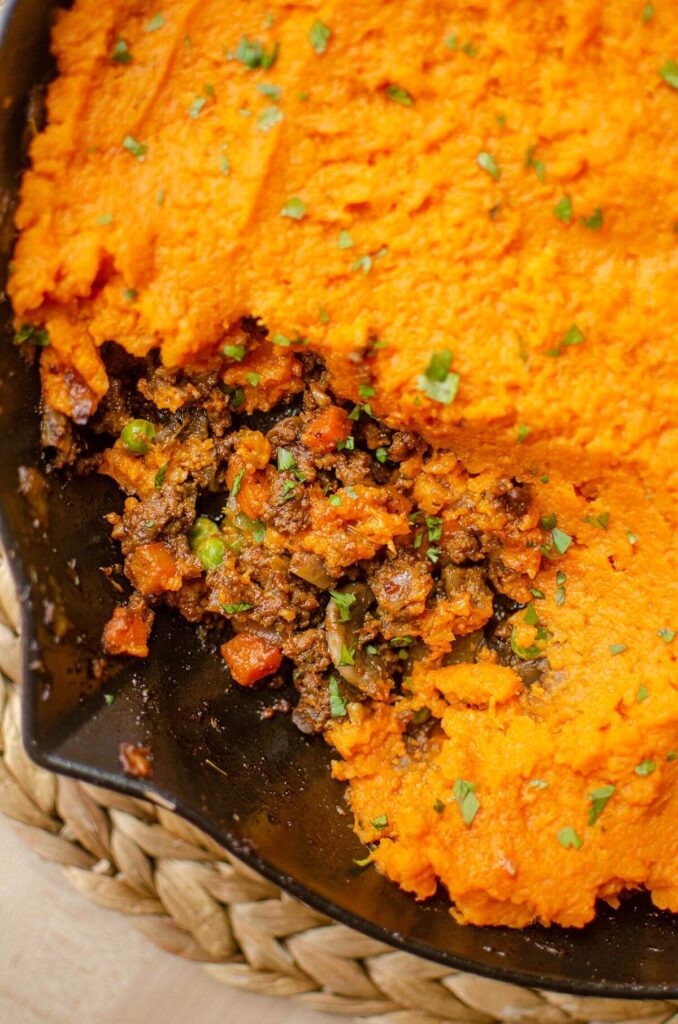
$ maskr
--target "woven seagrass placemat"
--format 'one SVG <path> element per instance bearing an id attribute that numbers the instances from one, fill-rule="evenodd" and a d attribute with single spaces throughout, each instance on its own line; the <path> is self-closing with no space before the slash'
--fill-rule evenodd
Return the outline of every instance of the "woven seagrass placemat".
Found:
<path id="1" fill-rule="evenodd" d="M 354 1017 L 370 1024 L 493 1024 L 565 1024 L 570 1021 L 678 1024 L 678 1002 L 585 998 L 526 989 L 458 972 L 398 951 L 333 922 L 286 895 L 182 819 L 159 807 L 48 773 L 28 760 L 21 741 L 17 689 L 20 665 L 17 598 L 6 563 L 0 561 L 0 809 L 32 850 L 63 867 L 65 880 L 102 907 L 128 915 L 130 923 L 166 952 L 195 961 L 220 982 L 251 991 L 290 998 L 312 1009 Z"/>

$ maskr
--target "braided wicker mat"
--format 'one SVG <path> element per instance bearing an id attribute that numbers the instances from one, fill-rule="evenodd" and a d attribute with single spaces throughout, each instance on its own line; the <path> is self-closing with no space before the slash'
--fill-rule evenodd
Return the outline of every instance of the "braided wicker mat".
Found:
<path id="1" fill-rule="evenodd" d="M 491 1024 L 497 1022 L 516 1024 L 565 1024 L 572 1021 L 678 1024 L 678 1002 L 586 998 L 525 989 L 463 973 L 402 953 L 325 918 L 277 889 L 184 820 L 159 807 L 48 773 L 28 760 L 21 741 L 17 690 L 11 681 L 19 679 L 18 603 L 6 563 L 0 562 L 0 811 L 11 819 L 16 830 L 35 853 L 62 866 L 68 882 L 102 907 L 128 915 L 131 923 L 164 951 L 199 962 L 216 980 L 254 992 L 287 997 L 308 1008 L 361 1019 L 366 1024 Z"/>

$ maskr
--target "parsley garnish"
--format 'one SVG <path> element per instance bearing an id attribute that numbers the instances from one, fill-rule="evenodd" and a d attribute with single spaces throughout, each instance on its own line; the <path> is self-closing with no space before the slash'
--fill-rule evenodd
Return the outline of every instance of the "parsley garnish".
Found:
<path id="1" fill-rule="evenodd" d="M 228 344 L 223 346 L 222 352 L 224 356 L 231 358 L 239 362 L 243 359 L 246 353 L 246 349 L 244 345 L 234 345 Z"/>
<path id="2" fill-rule="evenodd" d="M 350 609 L 356 599 L 354 594 L 350 593 L 342 593 L 335 591 L 330 591 L 330 597 L 332 601 L 337 607 L 339 611 L 339 622 L 345 622 L 350 620 Z"/>
<path id="3" fill-rule="evenodd" d="M 666 644 L 670 644 L 674 639 L 676 635 L 676 631 L 665 627 L 663 627 L 658 630 L 658 635 Z"/>
<path id="4" fill-rule="evenodd" d="M 610 784 L 592 790 L 589 794 L 591 802 L 591 806 L 589 810 L 588 823 L 591 826 L 595 824 L 609 800 L 615 792 L 615 786 Z"/>
<path id="5" fill-rule="evenodd" d="M 433 543 L 440 540 L 442 535 L 442 529 L 443 521 L 440 517 L 427 516 L 425 519 L 426 529 L 427 527 L 428 540 Z"/>
<path id="6" fill-rule="evenodd" d="M 649 691 L 645 685 L 641 684 L 638 689 L 637 693 L 636 698 L 637 703 L 641 703 L 649 698 Z"/>
<path id="7" fill-rule="evenodd" d="M 477 162 L 480 168 L 487 172 L 495 181 L 499 181 L 501 176 L 501 172 L 493 156 L 486 152 L 481 152 L 477 158 Z"/>
<path id="8" fill-rule="evenodd" d="M 539 625 L 539 618 L 534 606 L 531 602 L 527 605 L 523 619 L 524 622 L 529 625 Z"/>
<path id="9" fill-rule="evenodd" d="M 433 805 L 434 811 L 438 814 L 442 813 L 445 807 L 445 805 L 438 797 Z"/>
<path id="10" fill-rule="evenodd" d="M 253 606 L 251 603 L 244 603 L 226 604 L 222 604 L 221 607 L 226 614 L 238 614 L 250 610 Z"/>
<path id="11" fill-rule="evenodd" d="M 577 325 L 573 324 L 566 332 L 560 342 L 559 346 L 554 349 L 547 350 L 546 354 L 550 356 L 559 356 L 563 348 L 581 345 L 585 340 L 585 335 Z"/>
<path id="12" fill-rule="evenodd" d="M 330 505 L 334 507 L 341 507 L 341 499 L 339 495 L 335 494 L 330 496 L 328 500 Z"/>
<path id="13" fill-rule="evenodd" d="M 242 36 L 234 55 L 229 55 L 229 59 L 234 58 L 244 64 L 249 70 L 266 69 L 273 67 L 277 59 L 280 47 L 278 42 L 275 43 L 270 53 L 267 53 L 261 43 L 255 40 L 250 41 L 247 36 Z"/>
<path id="14" fill-rule="evenodd" d="M 144 160 L 148 150 L 148 146 L 139 142 L 131 135 L 127 135 L 123 140 L 123 145 L 135 158 L 141 162 Z"/>
<path id="15" fill-rule="evenodd" d="M 160 489 L 164 482 L 168 468 L 170 462 L 165 462 L 165 464 L 159 469 L 155 475 L 154 480 L 154 489 Z"/>
<path id="16" fill-rule="evenodd" d="M 470 827 L 480 807 L 479 801 L 475 794 L 475 784 L 467 780 L 459 778 L 454 782 L 453 795 L 458 806 L 465 824 Z"/>
<path id="17" fill-rule="evenodd" d="M 277 103 L 281 97 L 281 91 L 280 87 L 266 83 L 259 83 L 256 88 L 258 92 Z"/>
<path id="18" fill-rule="evenodd" d="M 526 151 L 524 161 L 524 165 L 526 169 L 533 168 L 540 183 L 544 183 L 546 171 L 544 160 L 535 160 L 535 155 L 537 148 L 536 144 L 529 147 Z"/>
<path id="19" fill-rule="evenodd" d="M 572 542 L 573 538 L 568 534 L 557 527 L 552 529 L 551 534 L 553 544 L 557 552 L 562 555 L 566 553 Z"/>
<path id="20" fill-rule="evenodd" d="M 253 372 L 246 372 L 245 376 L 248 383 L 252 388 L 257 388 L 261 378 L 261 374 Z"/>
<path id="21" fill-rule="evenodd" d="M 318 306 L 318 313 L 320 322 L 325 324 L 329 322 L 330 317 L 328 311 L 324 307 Z"/>
<path id="22" fill-rule="evenodd" d="M 598 207 L 595 210 L 593 214 L 587 217 L 581 217 L 580 220 L 581 224 L 590 230 L 597 231 L 602 228 L 604 219 L 602 209 Z"/>
<path id="23" fill-rule="evenodd" d="M 273 106 L 268 106 L 258 115 L 257 124 L 260 131 L 267 132 L 272 128 L 283 120 L 283 114 L 281 110 Z"/>
<path id="24" fill-rule="evenodd" d="M 454 401 L 458 390 L 459 382 L 459 375 L 450 371 L 452 356 L 450 350 L 444 350 L 432 354 L 426 372 L 417 378 L 417 385 L 419 390 L 424 392 L 429 398 L 441 404 L 448 405 Z"/>
<path id="25" fill-rule="evenodd" d="M 144 32 L 151 33 L 165 26 L 165 16 L 161 13 L 159 13 L 154 16 L 144 25 Z"/>
<path id="26" fill-rule="evenodd" d="M 235 478 L 231 490 L 231 496 L 235 497 L 239 493 L 245 473 L 245 469 L 241 469 L 238 473 Z"/>
<path id="27" fill-rule="evenodd" d="M 410 93 L 402 87 L 395 85 L 391 85 L 387 87 L 386 94 L 390 100 L 396 103 L 407 106 L 414 106 L 414 100 Z"/>
<path id="28" fill-rule="evenodd" d="M 110 706 L 114 703 L 115 695 L 111 693 L 106 693 L 103 695 L 106 705 Z"/>
<path id="29" fill-rule="evenodd" d="M 375 456 L 378 462 L 382 464 L 386 463 L 388 459 L 388 450 L 382 447 L 378 447 L 375 452 Z"/>
<path id="30" fill-rule="evenodd" d="M 584 842 L 572 827 L 568 826 L 561 829 L 557 835 L 558 842 L 566 849 L 571 848 L 580 849 Z"/>
<path id="31" fill-rule="evenodd" d="M 291 197 L 281 209 L 280 216 L 299 221 L 303 219 L 306 213 L 306 203 L 298 197 Z"/>
<path id="32" fill-rule="evenodd" d="M 646 24 L 650 21 L 654 14 L 654 7 L 652 3 L 648 3 L 643 7 L 642 18 L 643 24 Z"/>
<path id="33" fill-rule="evenodd" d="M 346 703 L 339 690 L 339 683 L 336 677 L 332 677 L 329 682 L 329 688 L 330 708 L 331 716 L 335 718 L 346 716 L 347 712 L 346 707 Z"/>
<path id="34" fill-rule="evenodd" d="M 294 454 L 286 448 L 280 447 L 277 452 L 277 468 L 279 472 L 289 470 L 294 468 L 296 464 Z"/>
<path id="35" fill-rule="evenodd" d="M 624 643 L 617 643 L 609 645 L 609 651 L 612 656 L 616 656 L 623 653 L 627 650 L 627 645 Z"/>
<path id="36" fill-rule="evenodd" d="M 135 289 L 131 288 L 124 289 L 123 295 L 126 301 L 134 301 L 138 298 L 138 293 Z"/>
<path id="37" fill-rule="evenodd" d="M 678 90 L 678 63 L 674 60 L 668 60 L 659 70 L 659 74 L 664 80 L 664 81 L 674 89 Z"/>
<path id="38" fill-rule="evenodd" d="M 125 65 L 131 63 L 133 59 L 132 53 L 130 51 L 126 40 L 120 37 L 116 41 L 111 53 L 111 59 L 118 64 Z"/>
<path id="39" fill-rule="evenodd" d="M 549 787 L 549 783 L 543 780 L 539 779 L 531 779 L 527 784 L 529 788 L 536 789 L 544 789 Z"/>
<path id="40" fill-rule="evenodd" d="M 655 761 L 651 759 L 646 759 L 633 769 L 637 775 L 645 777 L 650 775 L 656 770 L 657 766 Z"/>
<path id="41" fill-rule="evenodd" d="M 350 267 L 351 272 L 355 272 L 361 270 L 366 274 L 371 270 L 372 264 L 372 258 L 369 254 L 365 254 L 357 259 Z"/>
<path id="42" fill-rule="evenodd" d="M 563 196 L 553 209 L 553 213 L 558 219 L 567 224 L 571 223 L 573 212 L 572 203 L 569 195 L 565 194 Z"/>
<path id="43" fill-rule="evenodd" d="M 589 524 L 604 530 L 608 529 L 610 514 L 608 511 L 595 516 L 595 515 L 584 517 L 583 521 Z"/>
<path id="44" fill-rule="evenodd" d="M 97 223 L 101 226 L 107 226 L 111 224 L 113 220 L 113 215 L 110 213 L 106 213 L 98 216 L 97 219 Z"/>
<path id="45" fill-rule="evenodd" d="M 381 830 L 387 827 L 388 823 L 388 818 L 386 814 L 383 814 L 378 817 L 372 820 L 371 825 L 376 829 Z"/>
<path id="46" fill-rule="evenodd" d="M 530 427 L 526 425 L 518 425 L 517 430 L 517 443 L 522 444 L 524 442 L 531 431 Z"/>
<path id="47" fill-rule="evenodd" d="M 376 390 L 372 386 L 364 384 L 360 384 L 358 390 L 359 396 L 364 399 L 370 398 L 376 396 Z"/>
<path id="48" fill-rule="evenodd" d="M 317 19 L 313 24 L 309 33 L 309 39 L 313 48 L 318 55 L 324 54 L 327 48 L 328 42 L 332 34 L 330 28 Z"/>
<path id="49" fill-rule="evenodd" d="M 636 535 L 631 531 L 627 529 L 626 531 L 626 535 L 629 545 L 633 546 L 637 543 L 638 539 Z"/>
<path id="50" fill-rule="evenodd" d="M 49 335 L 46 329 L 37 327 L 31 324 L 23 324 L 15 334 L 13 340 L 14 344 L 18 346 L 27 343 L 39 347 L 48 347 L 50 343 Z"/>
<path id="51" fill-rule="evenodd" d="M 191 118 L 196 119 L 198 118 L 207 101 L 203 95 L 194 100 L 189 108 L 188 113 Z"/>

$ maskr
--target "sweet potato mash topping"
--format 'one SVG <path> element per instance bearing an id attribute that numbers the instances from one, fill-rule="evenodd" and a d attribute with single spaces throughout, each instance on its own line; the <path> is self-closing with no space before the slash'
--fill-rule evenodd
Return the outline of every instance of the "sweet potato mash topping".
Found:
<path id="1" fill-rule="evenodd" d="M 646 886 L 658 906 L 678 911 L 678 566 L 677 561 L 678 409 L 678 21 L 670 4 L 560 0 L 281 2 L 198 0 L 80 0 L 58 14 L 52 42 L 60 74 L 49 90 L 47 127 L 34 139 L 17 216 L 19 234 L 9 286 L 20 342 L 41 346 L 47 441 L 62 450 L 63 417 L 120 437 L 96 462 L 128 495 L 123 514 L 109 516 L 136 594 L 113 614 L 104 636 L 110 654 L 144 655 L 155 604 L 165 600 L 192 620 L 233 626 L 221 650 L 234 680 L 247 687 L 273 679 L 283 661 L 294 664 L 299 728 L 324 732 L 341 756 L 333 770 L 347 781 L 357 830 L 378 869 L 423 900 L 443 882 L 458 919 L 478 924 L 587 923 L 599 897 L 614 903 L 624 889 Z M 237 419 L 295 402 L 287 418 L 264 431 Z M 196 516 L 196 494 L 226 493 L 223 517 Z"/>

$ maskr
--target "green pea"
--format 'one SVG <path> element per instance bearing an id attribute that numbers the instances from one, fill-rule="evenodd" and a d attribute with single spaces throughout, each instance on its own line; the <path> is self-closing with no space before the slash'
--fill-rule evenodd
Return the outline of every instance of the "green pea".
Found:
<path id="1" fill-rule="evenodd" d="M 189 544 L 192 551 L 196 551 L 199 546 L 206 538 L 219 533 L 219 529 L 216 523 L 207 517 L 199 515 L 196 519 L 190 529 L 188 535 Z"/>
<path id="2" fill-rule="evenodd" d="M 204 569 L 208 571 L 217 568 L 223 561 L 225 553 L 225 545 L 223 539 L 218 535 L 212 535 L 203 540 L 197 550 L 197 555 Z"/>
<path id="3" fill-rule="evenodd" d="M 121 440 L 124 447 L 130 452 L 134 454 L 144 455 L 149 451 L 150 445 L 155 435 L 155 426 L 149 421 L 142 419 L 135 419 L 126 424 L 121 433 Z"/>

